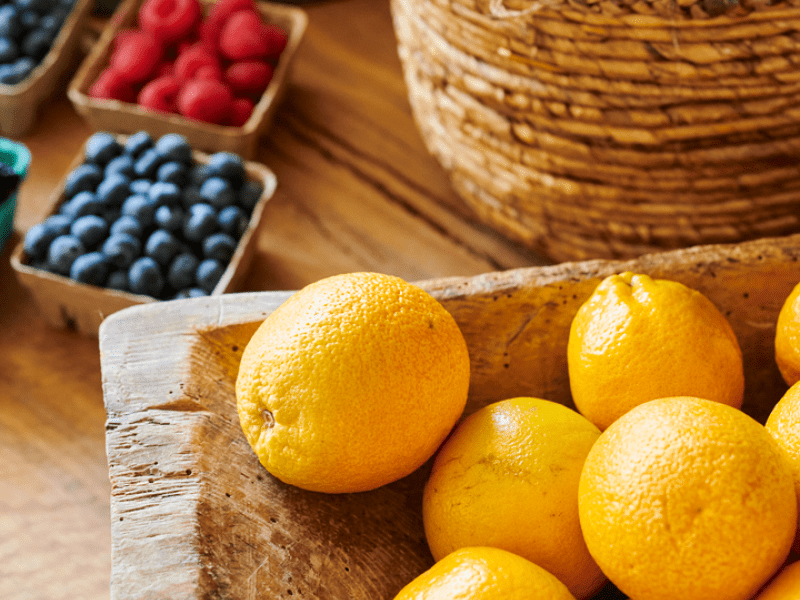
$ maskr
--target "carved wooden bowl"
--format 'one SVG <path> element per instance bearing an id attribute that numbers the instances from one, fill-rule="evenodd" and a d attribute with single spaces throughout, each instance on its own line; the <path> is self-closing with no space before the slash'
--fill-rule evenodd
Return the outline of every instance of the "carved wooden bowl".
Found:
<path id="1" fill-rule="evenodd" d="M 335 495 L 307 492 L 277 481 L 261 467 L 241 432 L 235 405 L 234 383 L 242 350 L 260 321 L 289 296 L 291 292 L 256 292 L 134 306 L 111 315 L 101 325 L 99 341 L 107 419 L 107 448 L 111 480 L 112 558 L 111 597 L 115 600 L 168 598 L 174 600 L 280 598 L 334 600 L 389 600 L 410 580 L 433 563 L 423 535 L 420 506 L 428 465 L 402 480 L 368 493 Z M 708 296 L 728 318 L 744 351 L 746 384 L 744 410 L 762 422 L 786 388 L 773 361 L 775 323 L 783 302 L 800 279 L 800 235 L 733 245 L 702 246 L 623 261 L 596 260 L 421 282 L 455 317 L 467 340 L 472 368 L 470 396 L 465 415 L 493 401 L 526 394 L 571 405 L 566 369 L 566 346 L 571 318 L 604 276 L 627 270 L 680 281 Z"/>

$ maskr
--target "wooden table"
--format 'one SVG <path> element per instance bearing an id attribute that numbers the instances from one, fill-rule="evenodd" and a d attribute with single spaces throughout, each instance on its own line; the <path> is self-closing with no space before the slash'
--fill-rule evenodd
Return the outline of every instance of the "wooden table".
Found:
<path id="1" fill-rule="evenodd" d="M 311 17 L 305 40 L 298 55 L 291 87 L 268 137 L 262 141 L 258 159 L 276 172 L 280 184 L 275 198 L 268 204 L 258 250 L 243 290 L 296 289 L 323 276 L 358 270 L 380 271 L 415 280 L 454 275 L 469 275 L 547 262 L 481 225 L 452 191 L 442 169 L 424 147 L 411 114 L 399 62 L 387 0 L 344 0 L 304 5 Z M 0 598 L 7 600 L 108 599 L 110 570 L 109 484 L 104 442 L 105 421 L 97 340 L 45 326 L 29 294 L 19 286 L 9 265 L 10 250 L 20 238 L 19 233 L 11 238 L 0 256 L 0 562 Z M 15 226 L 21 233 L 42 219 L 48 197 L 91 132 L 62 94 L 45 107 L 34 130 L 20 140 L 32 150 L 32 166 L 20 192 Z"/>

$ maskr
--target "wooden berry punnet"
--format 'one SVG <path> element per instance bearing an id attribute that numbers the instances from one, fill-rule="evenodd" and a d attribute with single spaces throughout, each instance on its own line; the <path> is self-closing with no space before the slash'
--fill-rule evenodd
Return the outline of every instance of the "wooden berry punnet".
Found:
<path id="1" fill-rule="evenodd" d="M 130 101 L 92 97 L 91 89 L 94 85 L 121 86 L 123 82 L 112 80 L 104 81 L 118 34 L 131 35 L 131 31 L 139 27 L 140 9 L 145 4 L 143 0 L 124 0 L 119 6 L 70 83 L 67 93 L 76 110 L 95 129 L 127 134 L 146 129 L 154 138 L 169 133 L 177 133 L 186 137 L 194 148 L 206 152 L 231 151 L 247 159 L 254 158 L 259 140 L 267 131 L 287 88 L 292 60 L 303 37 L 307 23 L 306 11 L 293 6 L 263 2 L 254 3 L 264 25 L 276 25 L 286 32 L 288 38 L 274 69 L 269 85 L 256 102 L 241 113 L 249 115 L 241 126 L 219 125 L 170 113 L 148 110 L 136 104 L 136 95 L 132 90 L 115 95 Z M 187 113 L 204 119 L 213 119 L 216 115 L 205 112 L 221 94 L 227 94 L 212 76 L 192 79 L 193 93 L 187 95 L 187 102 L 195 102 L 192 106 L 185 106 Z M 161 82 L 159 89 L 150 89 L 144 94 L 151 106 L 158 108 L 165 97 L 177 93 L 177 89 L 170 89 Z M 194 57 L 190 56 L 175 62 L 174 69 L 186 76 L 210 65 L 203 65 Z M 239 73 L 236 81 L 246 88 L 257 73 Z M 202 0 L 203 15 L 208 15 L 214 3 L 210 0 Z M 238 114 L 246 108 L 235 101 L 229 112 Z M 130 55 L 135 59 L 143 54 L 133 45 Z M 242 53 L 248 49 L 237 48 Z"/>

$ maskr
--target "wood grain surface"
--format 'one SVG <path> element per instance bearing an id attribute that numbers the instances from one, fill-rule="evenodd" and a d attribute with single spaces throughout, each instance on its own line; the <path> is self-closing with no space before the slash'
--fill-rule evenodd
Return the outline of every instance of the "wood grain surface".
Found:
<path id="1" fill-rule="evenodd" d="M 426 151 L 412 119 L 397 54 L 387 0 L 340 0 L 328 2 L 303 2 L 310 23 L 297 56 L 292 81 L 270 134 L 261 142 L 257 158 L 277 174 L 279 187 L 267 211 L 252 265 L 242 290 L 292 290 L 326 275 L 357 270 L 376 270 L 415 280 L 449 276 L 465 276 L 546 262 L 475 221 L 452 191 L 444 173 Z M 17 232 L 0 253 L 0 539 L 0 598 L 7 600 L 108 600 L 111 569 L 110 486 L 105 449 L 105 422 L 97 341 L 45 325 L 29 292 L 18 284 L 9 265 L 11 249 L 25 231 L 46 215 L 50 196 L 91 131 L 61 92 L 46 103 L 34 128 L 19 140 L 29 147 L 33 156 L 28 178 L 20 191 L 15 224 Z"/>

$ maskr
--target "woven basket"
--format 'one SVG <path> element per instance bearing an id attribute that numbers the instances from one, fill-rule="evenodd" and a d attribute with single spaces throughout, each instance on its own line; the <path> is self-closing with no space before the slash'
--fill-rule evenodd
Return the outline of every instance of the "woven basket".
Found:
<path id="1" fill-rule="evenodd" d="M 627 258 L 650 252 L 705 243 L 733 243 L 766 236 L 782 236 L 800 229 L 800 5 L 753 3 L 736 0 L 391 0 L 392 15 L 412 111 L 427 147 L 447 171 L 458 194 L 491 226 L 555 261 L 595 258 Z"/>

